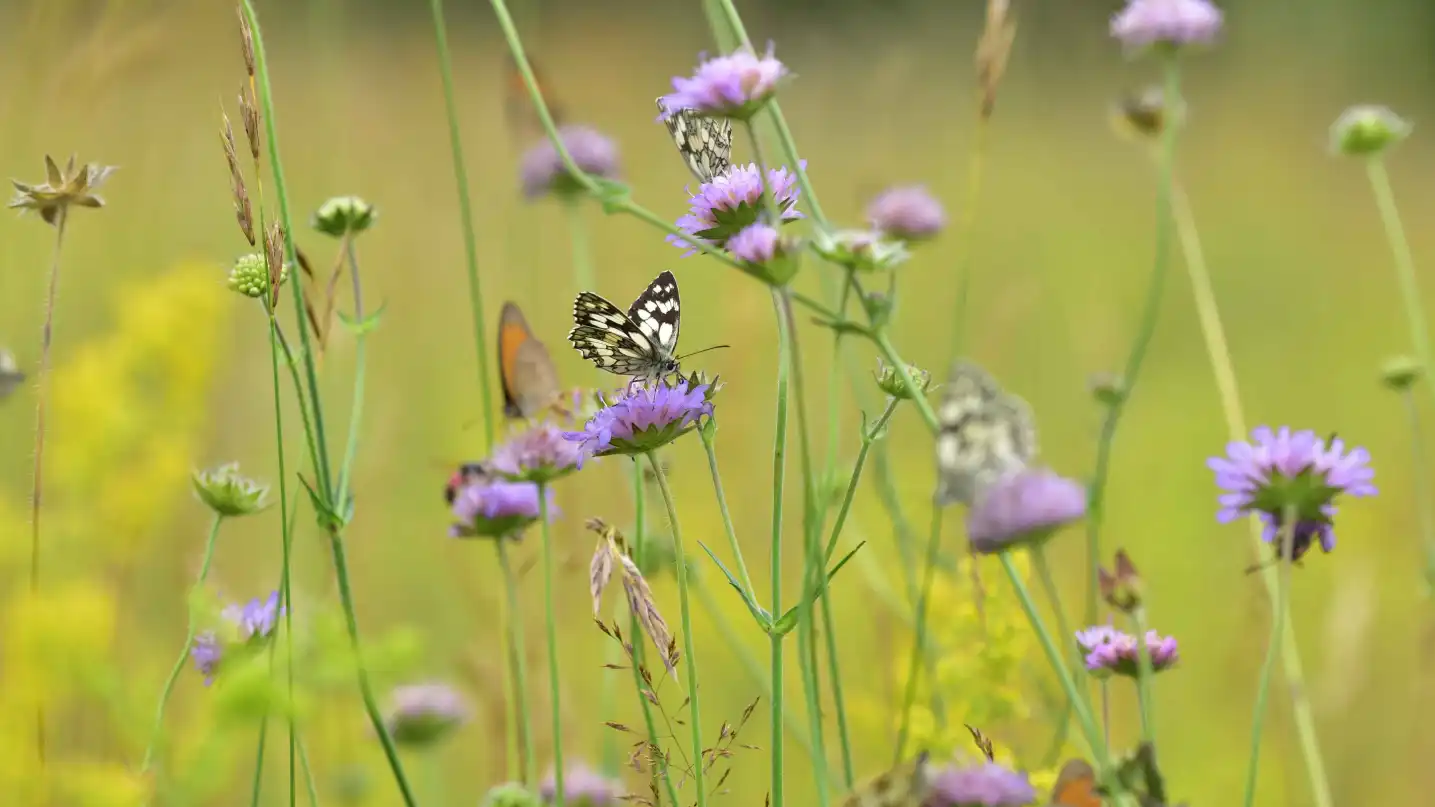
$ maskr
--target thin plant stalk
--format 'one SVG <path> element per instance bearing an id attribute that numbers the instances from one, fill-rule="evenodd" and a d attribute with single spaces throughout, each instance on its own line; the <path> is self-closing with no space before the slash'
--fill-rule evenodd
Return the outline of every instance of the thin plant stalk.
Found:
<path id="1" fill-rule="evenodd" d="M 523 618 L 517 594 L 517 584 L 505 541 L 501 539 L 494 541 L 506 600 L 507 619 L 505 624 L 508 674 L 513 692 L 512 718 L 516 729 L 521 782 L 530 786 L 535 784 L 533 733 L 529 714 L 526 687 L 527 678 Z"/>
<path id="2" fill-rule="evenodd" d="M 1435 513 L 1432 513 L 1430 494 L 1431 475 L 1423 444 L 1423 434 L 1417 405 L 1410 390 L 1406 388 L 1399 393 L 1406 412 L 1410 430 L 1412 454 L 1412 474 L 1417 501 L 1417 513 L 1425 551 L 1426 561 L 1425 575 L 1429 593 L 1435 594 Z"/>
<path id="3" fill-rule="evenodd" d="M 1154 259 L 1146 298 L 1137 333 L 1125 362 L 1121 378 L 1122 392 L 1110 405 L 1098 442 L 1096 463 L 1090 488 L 1087 524 L 1087 561 L 1086 624 L 1095 624 L 1097 613 L 1098 572 L 1101 560 L 1100 532 L 1103 520 L 1105 496 L 1115 435 L 1123 412 L 1137 381 L 1156 329 L 1170 263 L 1175 154 L 1179 127 L 1172 125 L 1164 128 L 1161 134 L 1157 186 Z M 1179 63 L 1175 56 L 1168 54 L 1164 61 L 1164 105 L 1166 109 L 1177 109 L 1180 102 L 1180 80 Z"/>
<path id="4" fill-rule="evenodd" d="M 281 525 L 281 589 L 280 602 L 285 622 L 286 660 L 286 680 L 290 700 L 293 700 L 293 678 L 291 576 L 293 519 L 290 515 L 284 442 L 282 392 L 279 371 L 279 326 L 276 313 L 270 305 L 273 296 L 272 292 L 265 295 L 264 300 L 267 308 L 271 362 L 271 385 L 273 394 L 276 458 L 280 499 Z M 287 715 L 289 774 L 289 800 L 292 807 L 295 799 L 295 741 L 296 727 L 292 709 L 286 709 Z M 253 798 L 257 804 L 268 714 L 262 727 L 257 755 Z M 302 391 L 296 388 L 296 392 L 302 399 Z M 271 648 L 270 664 L 273 661 Z"/>
<path id="5" fill-rule="evenodd" d="M 354 462 L 356 456 L 362 419 L 364 399 L 366 370 L 366 345 L 368 328 L 364 321 L 364 311 L 362 286 L 353 237 L 347 234 L 343 239 L 343 249 L 348 263 L 351 280 L 354 309 L 354 320 L 356 324 L 354 384 L 349 426 L 344 457 L 340 472 L 338 499 L 342 507 L 349 498 Z"/>
<path id="6" fill-rule="evenodd" d="M 1064 647 L 1072 648 L 1074 661 L 1071 667 L 1074 675 L 1080 675 L 1085 668 L 1084 661 L 1076 650 L 1075 635 L 1067 619 L 1057 584 L 1043 545 L 1037 545 L 1030 553 L 1039 581 L 1048 600 L 1057 624 L 1057 629 Z M 1064 704 L 1050 752 L 1058 755 L 1064 746 L 1074 706 L 1068 699 Z M 1103 727 L 1106 723 L 1106 703 L 1102 701 Z M 972 553 L 972 563 L 976 562 L 978 555 Z M 1144 724 L 1145 712 L 1143 707 L 1142 715 Z M 1103 729 L 1104 740 L 1106 735 Z"/>
<path id="7" fill-rule="evenodd" d="M 886 407 L 872 428 L 864 436 L 855 461 L 853 471 L 830 532 L 828 542 L 824 551 L 824 566 L 833 559 L 841 534 L 855 497 L 867 458 L 873 444 L 885 429 L 900 402 L 898 398 L 890 398 Z"/>
<path id="8" fill-rule="evenodd" d="M 575 290 L 579 292 L 591 290 L 595 287 L 595 276 L 588 236 L 581 205 L 577 198 L 567 197 L 563 204 L 567 219 L 572 247 L 572 268 Z"/>
<path id="9" fill-rule="evenodd" d="M 790 346 L 785 336 L 780 334 L 776 390 L 776 406 L 770 556 L 770 614 L 782 615 L 782 545 L 788 409 Z M 771 678 L 773 690 L 770 713 L 770 792 L 771 807 L 783 807 L 784 803 L 784 658 L 783 635 L 774 631 L 769 633 Z M 779 332 L 786 330 L 785 318 L 777 317 Z"/>
<path id="10" fill-rule="evenodd" d="M 494 410 L 489 378 L 485 320 L 477 251 L 477 242 L 458 117 L 458 112 L 442 0 L 429 0 L 434 26 L 436 47 L 443 89 L 454 175 L 458 198 L 464 243 L 470 307 L 482 405 L 486 449 L 491 451 L 495 438 Z"/>
<path id="11" fill-rule="evenodd" d="M 1290 572 L 1292 561 L 1293 538 L 1296 522 L 1294 508 L 1287 508 L 1283 518 L 1283 524 L 1278 537 L 1278 550 L 1279 566 L 1276 608 L 1271 628 L 1271 636 L 1259 680 L 1252 724 L 1250 753 L 1243 800 L 1242 804 L 1246 807 L 1254 806 L 1261 742 L 1266 716 L 1269 691 L 1279 647 L 1283 640 L 1282 634 L 1289 616 Z"/>
<path id="12" fill-rule="evenodd" d="M 957 263 L 957 274 L 956 291 L 953 308 L 953 321 L 950 352 L 953 361 L 961 354 L 964 334 L 967 326 L 967 309 L 974 258 L 973 237 L 982 189 L 990 118 L 979 109 L 968 159 L 967 185 L 965 205 L 962 211 L 962 223 L 955 241 L 962 253 Z"/>
<path id="13" fill-rule="evenodd" d="M 1426 379 L 1435 379 L 1435 367 L 1432 362 L 1429 331 L 1422 305 L 1413 255 L 1400 215 L 1383 157 L 1377 154 L 1367 160 L 1367 172 L 1372 190 L 1394 259 L 1396 275 L 1405 312 L 1406 322 L 1415 353 Z M 1435 396 L 1435 387 L 1427 382 L 1426 386 Z"/>
<path id="14" fill-rule="evenodd" d="M 56 233 L 49 276 L 37 387 L 35 442 L 31 512 L 31 533 L 29 583 L 29 592 L 32 597 L 38 595 L 40 588 L 41 562 L 41 508 L 43 485 L 43 462 L 45 442 L 48 385 L 54 321 L 60 274 L 60 262 L 67 218 L 67 207 L 61 206 L 56 215 L 55 227 Z M 37 704 L 35 725 L 36 753 L 42 775 L 46 764 L 46 738 L 44 700 Z"/>
<path id="15" fill-rule="evenodd" d="M 689 719 L 694 765 L 693 776 L 697 807 L 705 807 L 707 800 L 703 759 L 703 737 L 701 728 L 699 675 L 691 617 L 688 574 L 686 559 L 687 554 L 684 546 L 675 503 L 667 478 L 655 453 L 650 451 L 646 456 L 656 478 L 664 503 L 674 544 L 676 575 L 679 591 L 680 616 L 683 638 L 689 709 Z"/>
<path id="16" fill-rule="evenodd" d="M 162 732 L 165 711 L 174 687 L 190 653 L 196 631 L 195 617 L 191 613 L 188 619 L 185 640 L 166 680 L 161 692 L 149 741 L 140 765 L 140 773 L 144 774 L 150 767 L 159 737 Z M 201 590 L 207 580 L 219 531 L 225 517 L 215 513 L 205 546 L 200 568 L 194 583 L 190 586 L 190 597 L 191 605 L 196 593 Z"/>
<path id="17" fill-rule="evenodd" d="M 707 429 L 698 429 L 708 461 L 709 469 L 729 548 L 735 559 L 738 578 L 751 601 L 756 601 L 755 591 L 737 537 L 722 483 L 716 456 L 714 440 Z"/>
<path id="18" fill-rule="evenodd" d="M 1154 747 L 1156 742 L 1154 712 L 1154 698 L 1151 687 L 1155 675 L 1150 650 L 1146 641 L 1148 622 L 1144 608 L 1138 607 L 1131 613 L 1138 656 L 1138 699 L 1141 727 L 1141 735 L 1144 742 L 1149 743 Z"/>
<path id="19" fill-rule="evenodd" d="M 907 666 L 907 677 L 893 765 L 899 764 L 903 760 L 910 731 L 910 720 L 916 697 L 919 675 L 918 668 L 926 654 L 926 635 L 931 593 L 935 581 L 937 558 L 941 543 L 942 508 L 933 501 L 929 534 L 924 561 L 922 586 L 916 606 L 913 643 Z M 928 681 L 929 686 L 935 688 L 935 681 Z"/>
<path id="20" fill-rule="evenodd" d="M 256 749 L 256 760 L 251 782 L 251 792 L 250 807 L 258 807 L 260 803 L 260 797 L 262 789 L 263 771 L 263 764 L 267 741 L 268 715 L 267 710 L 260 720 Z"/>
<path id="21" fill-rule="evenodd" d="M 547 498 L 548 488 L 546 482 L 539 482 L 538 487 L 540 529 L 542 538 L 542 564 L 543 570 L 551 713 L 554 777 L 554 803 L 560 807 L 566 803 L 565 779 L 562 732 L 562 717 L 560 691 L 560 664 L 558 656 L 557 619 L 554 606 L 553 555 Z"/>

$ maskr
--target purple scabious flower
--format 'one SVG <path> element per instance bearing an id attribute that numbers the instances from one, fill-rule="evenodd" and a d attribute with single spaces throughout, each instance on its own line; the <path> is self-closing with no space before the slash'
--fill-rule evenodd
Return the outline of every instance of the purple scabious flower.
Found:
<path id="1" fill-rule="evenodd" d="M 701 185 L 698 192 L 691 196 L 689 213 L 676 220 L 677 227 L 699 239 L 720 248 L 726 248 L 730 240 L 742 230 L 759 221 L 765 203 L 762 173 L 756 164 L 734 165 L 728 171 Z M 795 174 L 783 166 L 767 171 L 767 186 L 784 222 L 804 218 L 795 208 L 800 192 Z M 666 240 L 671 244 L 689 250 L 684 257 L 696 254 L 687 242 L 674 235 L 669 235 Z M 800 163 L 805 169 L 806 161 Z"/>
<path id="2" fill-rule="evenodd" d="M 492 470 L 504 475 L 513 481 L 550 482 L 577 469 L 580 456 L 578 447 L 564 438 L 562 430 L 550 423 L 542 423 L 517 434 L 495 450 L 488 465 Z"/>
<path id="3" fill-rule="evenodd" d="M 1309 430 L 1293 432 L 1286 426 L 1277 431 L 1264 426 L 1254 429 L 1250 441 L 1229 442 L 1226 457 L 1212 457 L 1207 463 L 1223 493 L 1219 497 L 1218 521 L 1225 524 L 1244 516 L 1258 513 L 1264 525 L 1265 541 L 1276 542 L 1288 509 L 1294 512 L 1295 520 L 1290 559 L 1298 561 L 1317 540 L 1325 553 L 1334 550 L 1335 542 L 1332 521 L 1337 509 L 1333 501 L 1341 494 L 1356 497 L 1372 496 L 1377 492 L 1371 481 L 1374 475 L 1368 452 L 1360 446 L 1347 451 L 1344 441 L 1334 437 L 1328 442 Z"/>
<path id="4" fill-rule="evenodd" d="M 450 537 L 486 537 L 501 538 L 515 536 L 538 519 L 541 511 L 538 498 L 539 486 L 533 482 L 515 482 L 485 479 L 462 487 L 456 494 L 452 507 L 452 513 L 458 521 L 450 527 Z M 547 491 L 549 518 L 558 512 L 552 501 L 553 492 L 550 487 Z"/>
<path id="5" fill-rule="evenodd" d="M 223 660 L 228 652 L 246 646 L 262 646 L 273 634 L 277 626 L 278 618 L 284 614 L 286 609 L 280 607 L 278 590 L 263 599 L 255 598 L 242 605 L 236 603 L 226 606 L 219 614 L 227 625 L 223 630 L 207 630 L 197 634 L 190 649 L 190 655 L 200 673 L 205 676 L 205 686 L 211 685 Z"/>
<path id="6" fill-rule="evenodd" d="M 915 242 L 932 238 L 944 228 L 947 222 L 946 212 L 940 202 L 921 185 L 893 187 L 878 195 L 869 205 L 866 211 L 869 223 L 877 231 L 902 241 Z"/>
<path id="7" fill-rule="evenodd" d="M 649 452 L 669 443 L 698 426 L 701 416 L 713 414 L 712 394 L 716 384 L 695 384 L 683 379 L 672 386 L 663 381 L 651 386 L 631 385 L 622 391 L 587 421 L 582 431 L 566 433 L 565 437 L 579 445 L 583 458 L 615 454 L 631 455 Z"/>
<path id="8" fill-rule="evenodd" d="M 1023 545 L 1043 542 L 1063 526 L 1086 516 L 1087 492 L 1080 483 L 1044 469 L 1023 469 L 1007 475 L 990 484 L 980 495 L 967 514 L 967 535 L 974 549 L 980 553 L 996 553 Z"/>
<path id="9" fill-rule="evenodd" d="M 1210 0 L 1130 0 L 1125 8 L 1111 19 L 1110 34 L 1130 50 L 1140 50 L 1155 45 L 1177 47 L 1194 44 L 1211 44 L 1222 29 L 1223 14 Z"/>
<path id="10" fill-rule="evenodd" d="M 1139 673 L 1139 649 L 1136 637 L 1108 625 L 1091 627 L 1075 634 L 1076 642 L 1084 655 L 1088 671 L 1100 677 L 1118 675 L 1135 678 Z M 1153 672 L 1160 672 L 1175 665 L 1179 659 L 1178 645 L 1175 637 L 1161 637 L 1154 629 L 1146 632 L 1144 639 L 1151 661 Z"/>
<path id="11" fill-rule="evenodd" d="M 773 285 L 781 286 L 790 282 L 797 272 L 800 243 L 794 239 L 784 239 L 776 228 L 765 222 L 757 222 L 741 230 L 727 242 L 727 248 L 732 256 L 748 264 L 751 271 Z"/>
<path id="12" fill-rule="evenodd" d="M 205 687 L 211 685 L 223 656 L 223 646 L 214 631 L 205 631 L 196 635 L 191 648 L 190 656 L 199 672 L 204 676 Z"/>
<path id="13" fill-rule="evenodd" d="M 521 158 L 520 173 L 524 196 L 531 200 L 550 193 L 562 196 L 580 193 L 585 189 L 569 172 L 551 141 L 545 139 L 529 149 Z M 557 129 L 560 139 L 578 167 L 588 175 L 605 179 L 616 179 L 620 170 L 618 149 L 614 142 L 593 128 L 579 125 L 567 125 Z"/>
<path id="14" fill-rule="evenodd" d="M 767 103 L 790 72 L 774 55 L 773 45 L 769 43 L 766 53 L 760 57 L 745 46 L 730 54 L 709 59 L 700 56 L 701 62 L 691 77 L 673 77 L 672 84 L 674 92 L 660 98 L 664 111 L 659 120 L 665 120 L 680 110 L 689 109 L 703 116 L 748 120 Z"/>
<path id="15" fill-rule="evenodd" d="M 992 761 L 973 766 L 948 765 L 932 773 L 930 793 L 924 807 L 1022 807 L 1036 800 L 1036 793 L 1025 773 L 1014 772 Z"/>
<path id="16" fill-rule="evenodd" d="M 564 800 L 566 804 L 594 807 L 608 807 L 617 803 L 626 793 L 622 783 L 580 763 L 566 768 L 564 774 Z M 544 803 L 554 803 L 556 796 L 556 777 L 551 770 L 540 783 L 539 794 Z"/>
<path id="17" fill-rule="evenodd" d="M 422 683 L 396 687 L 391 694 L 391 704 L 386 722 L 387 729 L 396 743 L 413 747 L 423 747 L 432 745 L 466 722 L 469 716 L 468 706 L 462 695 L 451 687 L 441 683 Z"/>
<path id="18" fill-rule="evenodd" d="M 279 616 L 284 612 L 279 603 L 279 591 L 273 591 L 264 601 L 256 597 L 242 606 L 233 604 L 225 608 L 222 615 L 237 627 L 240 639 L 246 642 L 256 637 L 265 638 L 272 634 Z"/>

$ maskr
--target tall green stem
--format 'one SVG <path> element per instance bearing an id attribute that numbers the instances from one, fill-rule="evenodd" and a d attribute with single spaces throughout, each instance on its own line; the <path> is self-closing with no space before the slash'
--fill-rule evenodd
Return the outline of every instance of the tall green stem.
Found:
<path id="1" fill-rule="evenodd" d="M 267 739 L 268 715 L 267 711 L 260 719 L 260 723 L 256 749 L 256 757 L 254 770 L 251 781 L 251 792 L 250 807 L 258 807 L 262 790 L 263 768 Z"/>
<path id="2" fill-rule="evenodd" d="M 151 733 L 140 767 L 140 774 L 145 773 L 149 769 L 158 740 L 163 728 L 163 720 L 168 701 L 179 676 L 189 656 L 196 630 L 194 615 L 190 613 L 184 642 L 167 678 L 161 692 Z M 219 531 L 224 519 L 223 515 L 215 514 L 206 542 L 199 572 L 190 589 L 189 605 L 192 609 L 195 594 L 200 591 L 207 580 Z"/>
<path id="3" fill-rule="evenodd" d="M 1270 641 L 1260 675 L 1253 717 L 1249 763 L 1242 804 L 1248 807 L 1254 805 L 1261 741 L 1265 721 L 1268 696 L 1276 660 L 1289 613 L 1290 574 L 1294 534 L 1296 526 L 1296 511 L 1288 506 L 1283 516 L 1283 522 L 1278 539 L 1279 570 L 1276 597 L 1276 609 L 1272 621 Z"/>
<path id="4" fill-rule="evenodd" d="M 500 539 L 495 541 L 496 552 L 503 582 L 508 618 L 506 624 L 508 657 L 507 662 L 514 700 L 512 707 L 517 735 L 517 744 L 519 751 L 519 766 L 523 783 L 531 786 L 536 783 L 534 767 L 535 762 L 531 722 L 528 710 L 526 658 L 526 649 L 523 626 L 523 616 L 518 599 L 517 584 L 505 541 Z"/>
<path id="5" fill-rule="evenodd" d="M 1073 674 L 1079 675 L 1084 668 L 1083 660 L 1075 645 L 1074 634 L 1067 619 L 1057 584 L 1043 545 L 1038 545 L 1032 549 L 1031 556 L 1040 583 L 1048 600 L 1057 623 L 1057 628 L 1063 647 L 1072 648 L 1074 662 L 1071 667 Z M 1051 753 L 1059 754 L 1063 749 L 1074 705 L 1068 700 L 1064 705 L 1053 740 Z M 979 556 L 972 552 L 972 562 L 976 563 Z M 1105 726 L 1105 704 L 1103 700 L 1103 726 Z M 1145 714 L 1143 707 L 1143 726 Z"/>
<path id="6" fill-rule="evenodd" d="M 910 729 L 910 719 L 916 697 L 919 665 L 926 656 L 926 634 L 931 592 L 934 584 L 937 565 L 937 557 L 941 543 L 942 509 L 934 500 L 932 509 L 929 534 L 924 561 L 922 586 L 916 606 L 913 645 L 907 666 L 907 676 L 898 735 L 893 765 L 899 764 L 904 756 Z M 936 681 L 928 680 L 928 686 L 935 689 Z"/>
<path id="7" fill-rule="evenodd" d="M 664 503 L 674 543 L 676 574 L 679 591 L 680 615 L 683 638 L 688 695 L 689 719 L 694 767 L 693 776 L 697 807 L 705 807 L 707 800 L 703 759 L 703 739 L 701 728 L 699 676 L 692 625 L 686 553 L 673 496 L 661 465 L 654 452 L 647 452 L 647 458 L 656 478 Z"/>
<path id="8" fill-rule="evenodd" d="M 1435 395 L 1435 388 L 1429 381 L 1435 378 L 1435 367 L 1432 363 L 1429 332 L 1423 310 L 1412 251 L 1401 219 L 1383 157 L 1378 154 L 1367 159 L 1367 171 L 1372 189 L 1394 258 L 1396 274 L 1404 307 L 1409 337 L 1427 380 L 1425 387 Z"/>
<path id="9" fill-rule="evenodd" d="M 708 461 L 709 469 L 729 548 L 734 557 L 739 580 L 751 601 L 756 601 L 755 591 L 738 541 L 722 483 L 715 451 L 714 439 L 707 428 L 698 429 Z"/>
<path id="10" fill-rule="evenodd" d="M 953 309 L 954 313 L 951 340 L 951 357 L 954 361 L 961 354 L 964 330 L 967 324 L 967 308 L 974 257 L 973 237 L 981 194 L 990 118 L 979 110 L 968 160 L 967 192 L 965 206 L 961 212 L 961 226 L 955 242 L 962 253 L 957 265 L 957 286 Z"/>
<path id="11" fill-rule="evenodd" d="M 563 204 L 568 223 L 572 248 L 572 269 L 575 289 L 575 293 L 592 290 L 595 286 L 594 270 L 587 231 L 583 218 L 583 212 L 579 200 L 573 196 L 565 199 Z"/>
<path id="12" fill-rule="evenodd" d="M 350 411 L 350 419 L 344 457 L 341 467 L 337 498 L 341 507 L 345 507 L 350 495 L 354 462 L 356 457 L 363 411 L 366 369 L 366 342 L 369 328 L 364 322 L 364 310 L 361 279 L 352 235 L 343 239 L 345 257 L 349 265 L 354 306 L 354 319 L 357 324 L 355 340 L 355 369 L 353 395 Z"/>
<path id="13" fill-rule="evenodd" d="M 776 405 L 770 557 L 770 614 L 782 615 L 782 546 L 788 410 L 790 346 L 785 334 L 786 320 L 779 315 L 777 322 L 779 333 L 779 349 L 776 388 Z M 770 713 L 771 807 L 784 807 L 784 734 L 783 729 L 784 705 L 784 658 L 783 635 L 770 631 L 770 660 L 773 694 Z"/>
<path id="14" fill-rule="evenodd" d="M 562 715 L 560 693 L 560 664 L 558 656 L 557 619 L 554 606 L 553 555 L 547 496 L 548 488 L 546 483 L 540 481 L 538 488 L 540 529 L 542 538 L 542 563 L 543 569 L 551 712 L 554 776 L 554 803 L 560 807 L 566 804 L 565 777 L 562 730 Z"/>
<path id="15" fill-rule="evenodd" d="M 1143 741 L 1155 747 L 1154 697 L 1152 691 L 1154 672 L 1150 649 L 1146 640 L 1148 624 L 1144 608 L 1138 607 L 1132 614 L 1132 619 L 1138 656 L 1138 698 L 1141 726 L 1141 733 Z"/>
<path id="16" fill-rule="evenodd" d="M 1419 522 L 1426 559 L 1425 574 L 1428 594 L 1435 596 L 1435 512 L 1432 512 L 1430 471 L 1424 448 L 1423 434 L 1417 405 L 1410 391 L 1407 387 L 1399 393 L 1406 411 L 1410 430 L 1412 454 L 1412 475 L 1416 492 L 1417 517 Z"/>
<path id="17" fill-rule="evenodd" d="M 489 355 L 486 343 L 486 329 L 477 252 L 477 243 L 460 130 L 442 0 L 429 0 L 435 31 L 435 38 L 444 95 L 454 176 L 456 184 L 465 249 L 470 308 L 481 395 L 486 448 L 491 451 L 495 438 L 494 410 L 490 386 L 488 365 Z"/>

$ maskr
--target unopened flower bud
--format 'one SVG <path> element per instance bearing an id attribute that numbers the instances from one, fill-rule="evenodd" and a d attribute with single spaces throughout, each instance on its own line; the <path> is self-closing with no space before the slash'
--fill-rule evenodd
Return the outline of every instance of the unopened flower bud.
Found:
<path id="1" fill-rule="evenodd" d="M 1115 406 L 1123 401 L 1127 393 L 1126 385 L 1120 376 L 1112 373 L 1103 372 L 1092 375 L 1088 381 L 1088 387 L 1091 393 L 1096 400 L 1106 406 Z"/>
<path id="2" fill-rule="evenodd" d="M 1117 611 L 1129 614 L 1134 612 L 1141 607 L 1142 582 L 1134 565 L 1124 550 L 1117 550 L 1115 557 L 1115 571 L 1109 571 L 1104 567 L 1098 568 L 1099 587 L 1104 602 Z"/>
<path id="3" fill-rule="evenodd" d="M 1349 156 L 1370 156 L 1378 154 L 1407 137 L 1413 126 L 1386 107 L 1374 105 L 1357 105 L 1346 109 L 1331 127 L 1331 151 Z"/>
<path id="4" fill-rule="evenodd" d="M 878 386 L 885 393 L 895 398 L 903 400 L 910 400 L 912 396 L 898 369 L 885 363 L 879 357 L 878 362 L 878 369 L 875 375 Z M 904 369 L 918 391 L 925 393 L 929 390 L 931 383 L 930 372 L 909 363 Z"/>
<path id="5" fill-rule="evenodd" d="M 1416 359 L 1408 356 L 1397 356 L 1386 360 L 1381 367 L 1382 382 L 1389 388 L 1396 391 L 1403 391 L 1409 389 L 1419 378 L 1422 374 L 1422 367 Z"/>
<path id="6" fill-rule="evenodd" d="M 483 807 L 541 807 L 541 801 L 538 795 L 519 783 L 511 782 L 491 787 L 484 796 L 482 803 Z"/>
<path id="7" fill-rule="evenodd" d="M 338 238 L 347 235 L 356 235 L 368 229 L 376 219 L 376 212 L 374 207 L 358 196 L 341 196 L 331 198 L 322 204 L 313 215 L 311 223 L 315 230 L 327 235 Z"/>
<path id="8" fill-rule="evenodd" d="M 250 253 L 239 258 L 230 272 L 228 283 L 230 289 L 249 297 L 258 298 L 264 297 L 269 287 L 269 276 L 265 257 L 258 253 Z M 281 286 L 288 278 L 288 268 L 285 264 L 281 267 L 280 282 Z"/>

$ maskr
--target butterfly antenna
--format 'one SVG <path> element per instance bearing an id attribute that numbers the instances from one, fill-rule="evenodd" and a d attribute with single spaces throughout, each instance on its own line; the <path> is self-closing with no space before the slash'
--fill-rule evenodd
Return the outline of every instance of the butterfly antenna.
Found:
<path id="1" fill-rule="evenodd" d="M 696 355 L 718 349 L 728 348 L 732 347 L 729 345 L 718 345 L 709 347 L 690 353 L 675 357 L 674 361 L 681 361 Z"/>

